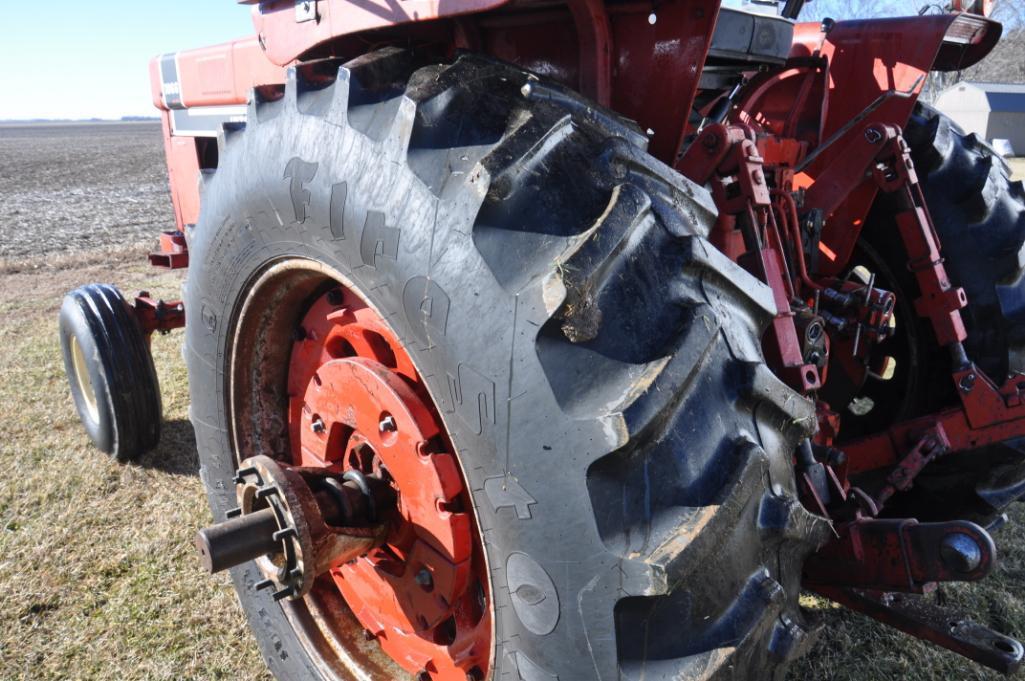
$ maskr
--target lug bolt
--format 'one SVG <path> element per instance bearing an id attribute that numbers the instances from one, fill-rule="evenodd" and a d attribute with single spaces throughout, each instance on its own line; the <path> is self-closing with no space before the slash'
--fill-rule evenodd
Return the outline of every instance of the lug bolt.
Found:
<path id="1" fill-rule="evenodd" d="M 380 421 L 379 428 L 381 432 L 393 432 L 397 430 L 397 425 L 393 416 L 389 415 Z"/>
<path id="2" fill-rule="evenodd" d="M 292 597 L 295 593 L 294 588 L 290 586 L 283 589 L 272 594 L 272 597 L 275 602 L 280 601 L 284 599 Z"/>
<path id="3" fill-rule="evenodd" d="M 318 434 L 322 433 L 327 429 L 322 419 L 316 418 L 311 424 L 311 428 L 313 432 Z"/>

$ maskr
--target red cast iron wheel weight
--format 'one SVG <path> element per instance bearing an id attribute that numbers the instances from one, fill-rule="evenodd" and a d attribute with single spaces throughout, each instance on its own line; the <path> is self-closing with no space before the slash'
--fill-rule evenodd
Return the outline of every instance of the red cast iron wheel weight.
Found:
<path id="1" fill-rule="evenodd" d="M 444 681 L 485 678 L 491 655 L 491 614 L 484 556 L 467 489 L 438 412 L 401 342 L 378 314 L 349 289 L 335 288 L 323 294 L 310 307 L 297 331 L 289 366 L 289 423 L 293 465 L 328 468 L 339 473 L 351 470 L 387 480 L 397 494 L 395 508 L 375 510 L 390 517 L 390 529 L 384 544 L 322 576 L 336 587 L 365 631 L 390 658 L 417 678 Z"/>

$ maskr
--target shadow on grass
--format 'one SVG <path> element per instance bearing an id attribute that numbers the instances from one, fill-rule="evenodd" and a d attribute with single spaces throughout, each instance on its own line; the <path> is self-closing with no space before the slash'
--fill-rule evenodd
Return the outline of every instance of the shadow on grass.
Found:
<path id="1" fill-rule="evenodd" d="M 161 429 L 160 442 L 156 448 L 140 457 L 135 463 L 142 467 L 179 475 L 198 475 L 199 463 L 195 437 L 192 424 L 186 419 L 176 419 L 163 422 Z"/>

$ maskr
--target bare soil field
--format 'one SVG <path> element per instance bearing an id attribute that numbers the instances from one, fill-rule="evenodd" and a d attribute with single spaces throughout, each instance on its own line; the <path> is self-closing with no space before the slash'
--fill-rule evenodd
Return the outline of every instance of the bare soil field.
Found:
<path id="1" fill-rule="evenodd" d="M 91 281 L 111 282 L 130 292 L 145 288 L 157 295 L 176 298 L 183 275 L 148 269 L 144 256 L 159 230 L 173 225 L 158 128 L 134 124 L 126 127 L 59 126 L 15 131 L 0 127 L 0 376 L 0 638 L 0 679 L 268 679 L 226 576 L 206 577 L 192 551 L 192 532 L 210 519 L 198 472 L 195 442 L 187 416 L 187 377 L 180 353 L 180 333 L 155 337 L 153 349 L 162 389 L 166 421 L 160 446 L 137 463 L 123 466 L 91 448 L 74 412 L 63 371 L 56 331 L 57 314 L 64 291 Z M 965 680 L 1002 678 L 960 658 L 807 595 L 802 602 L 824 626 L 818 643 L 787 677 L 793 681 Z M 1003 561 L 988 580 L 978 584 L 948 586 L 932 598 L 962 607 L 979 621 L 1018 637 L 1025 636 L 1025 507 L 1018 505 L 1009 524 L 995 535 Z"/>
<path id="2" fill-rule="evenodd" d="M 174 227 L 163 159 L 163 147 L 159 122 L 129 123 L 27 124 L 0 124 L 0 262 L 16 257 L 75 252 L 79 250 L 153 242 L 156 232 Z"/>

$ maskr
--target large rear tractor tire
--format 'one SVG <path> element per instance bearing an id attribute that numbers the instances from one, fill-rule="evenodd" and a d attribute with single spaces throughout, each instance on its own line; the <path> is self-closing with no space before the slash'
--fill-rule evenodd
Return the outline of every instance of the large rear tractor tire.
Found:
<path id="1" fill-rule="evenodd" d="M 158 445 L 161 429 L 162 407 L 158 381 L 148 343 L 122 294 L 112 285 L 90 284 L 68 293 L 63 302 L 59 317 L 59 329 L 63 358 L 73 400 L 85 430 L 96 447 L 122 461 L 131 461 Z"/>
<path id="2" fill-rule="evenodd" d="M 1012 181 L 1007 163 L 988 145 L 927 105 L 919 104 L 905 130 L 923 192 L 940 241 L 946 269 L 954 285 L 965 288 L 969 305 L 961 312 L 969 335 L 965 344 L 968 356 L 999 386 L 1011 375 L 1025 372 L 1025 189 L 1021 180 Z M 917 477 L 914 489 L 893 499 L 887 512 L 929 520 L 965 518 L 986 526 L 999 516 L 1008 505 L 1025 494 L 1025 442 L 1013 441 L 937 460 Z M 904 370 L 914 372 L 907 405 L 899 417 L 908 418 L 959 403 L 949 376 L 951 368 L 948 354 L 936 345 L 931 326 L 907 307 L 902 322 L 910 325 L 919 347 L 913 363 Z M 906 299 L 917 297 L 914 279 L 901 258 L 904 251 L 886 214 L 888 206 L 882 200 L 869 221 L 868 240 L 887 263 Z"/>
<path id="3" fill-rule="evenodd" d="M 707 193 L 645 153 L 645 139 L 632 125 L 513 66 L 475 56 L 421 68 L 408 52 L 386 49 L 358 58 L 332 73 L 292 72 L 281 99 L 254 98 L 245 128 L 225 130 L 218 169 L 204 180 L 203 216 L 191 236 L 186 353 L 203 480 L 217 521 L 236 503 L 232 477 L 240 459 L 262 454 L 293 464 L 377 467 L 374 451 L 321 464 L 306 445 L 314 432 L 335 443 L 335 417 L 308 414 L 302 396 L 329 389 L 328 365 L 352 376 L 369 367 L 432 414 L 441 432 L 420 450 L 425 471 L 449 470 L 451 486 L 437 509 L 459 527 L 454 546 L 474 545 L 469 578 L 439 605 L 406 597 L 437 586 L 396 548 L 385 568 L 401 609 L 376 610 L 352 594 L 373 594 L 372 555 L 323 575 L 308 597 L 279 603 L 254 586 L 260 577 L 251 563 L 232 570 L 239 597 L 270 668 L 280 679 L 415 678 L 424 680 L 769 679 L 810 641 L 797 602 L 803 558 L 829 535 L 828 525 L 799 504 L 792 468 L 794 447 L 815 428 L 814 407 L 775 378 L 762 361 L 759 339 L 774 310 L 769 289 L 708 244 L 715 209 Z M 466 602 L 474 603 L 438 625 L 421 610 Z M 362 388 L 351 382 L 328 409 L 342 413 Z M 397 481 L 404 512 L 414 505 L 413 486 Z M 406 426 L 376 413 L 382 433 Z"/>

